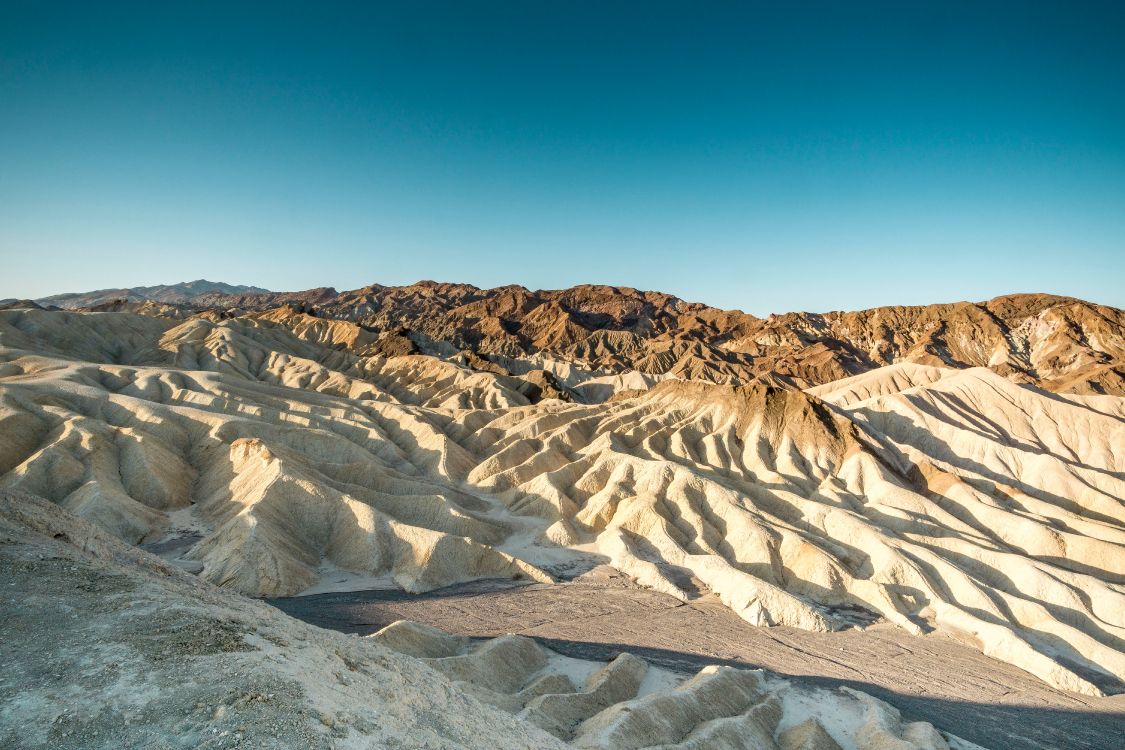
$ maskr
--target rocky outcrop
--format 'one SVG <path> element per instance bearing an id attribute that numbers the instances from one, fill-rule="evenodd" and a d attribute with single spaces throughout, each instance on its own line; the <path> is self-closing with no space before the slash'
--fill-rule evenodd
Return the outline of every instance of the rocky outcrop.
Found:
<path id="1" fill-rule="evenodd" d="M 757 670 L 709 666 L 689 678 L 652 667 L 635 655 L 623 653 L 607 664 L 586 663 L 547 651 L 529 638 L 507 635 L 477 645 L 416 623 L 401 620 L 372 635 L 371 640 L 417 658 L 451 678 L 460 689 L 544 729 L 577 747 L 592 750 L 636 750 L 642 748 L 710 750 L 716 748 L 755 750 L 838 750 L 842 746 L 865 750 L 950 750 L 944 735 L 927 722 L 902 723 L 898 710 L 868 695 L 846 688 L 831 690 L 798 685 Z M 660 680 L 647 681 L 650 672 L 662 672 Z M 588 673 L 578 684 L 568 675 Z"/>
<path id="2" fill-rule="evenodd" d="M 545 356 L 606 373 L 636 372 L 720 383 L 744 383 L 766 374 L 800 387 L 819 385 L 888 365 L 903 362 L 961 368 L 984 366 L 1002 375 L 1059 392 L 1125 395 L 1125 312 L 1072 298 L 1040 294 L 1016 294 L 983 302 L 883 307 L 851 312 L 789 313 L 764 318 L 683 301 L 671 295 L 622 287 L 583 285 L 561 290 L 530 290 L 516 285 L 484 290 L 471 285 L 425 282 L 399 287 L 376 285 L 340 293 L 328 287 L 296 292 L 267 292 L 239 287 L 229 292 L 209 282 L 59 296 L 38 301 L 70 308 L 87 307 L 119 299 L 129 304 L 147 299 L 201 311 L 222 311 L 226 314 L 260 313 L 284 308 L 321 317 L 353 322 L 376 332 L 409 331 L 458 350 L 468 350 L 483 364 L 501 357 L 518 360 Z"/>

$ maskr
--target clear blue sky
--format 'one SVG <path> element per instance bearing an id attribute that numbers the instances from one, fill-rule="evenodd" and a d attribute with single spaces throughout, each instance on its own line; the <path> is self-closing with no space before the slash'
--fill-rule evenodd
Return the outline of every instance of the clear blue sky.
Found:
<path id="1" fill-rule="evenodd" d="M 985 298 L 1013 291 L 1050 291 L 1125 306 L 1125 2 L 710 3 L 518 2 L 282 3 L 76 3 L 27 1 L 0 5 L 0 298 L 204 278 L 283 289 L 408 283 L 422 278 L 549 289 L 585 282 L 631 285 L 759 314 Z"/>

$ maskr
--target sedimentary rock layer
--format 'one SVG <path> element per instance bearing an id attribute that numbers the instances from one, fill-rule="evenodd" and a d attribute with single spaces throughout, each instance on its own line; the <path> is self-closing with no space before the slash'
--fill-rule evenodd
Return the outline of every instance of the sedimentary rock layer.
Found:
<path id="1" fill-rule="evenodd" d="M 529 380 L 420 354 L 387 356 L 376 335 L 353 324 L 288 312 L 228 318 L 204 315 L 182 320 L 125 313 L 73 313 L 32 309 L 0 311 L 0 485 L 45 497 L 132 543 L 183 541 L 185 558 L 209 581 L 255 595 L 293 595 L 315 584 L 327 566 L 381 579 L 413 592 L 478 578 L 517 577 L 545 581 L 607 561 L 641 583 L 686 599 L 712 593 L 750 623 L 821 630 L 851 626 L 858 611 L 917 633 L 939 630 L 1069 690 L 1096 694 L 1125 680 L 1125 402 L 1117 396 L 1057 395 L 982 367 L 958 370 L 903 362 L 806 391 L 761 378 L 741 385 L 605 376 L 598 404 L 528 393 Z"/>

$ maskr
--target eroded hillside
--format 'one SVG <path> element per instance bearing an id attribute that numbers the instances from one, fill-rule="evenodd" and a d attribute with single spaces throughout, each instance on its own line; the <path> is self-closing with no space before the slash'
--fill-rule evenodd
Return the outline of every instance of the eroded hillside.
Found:
<path id="1" fill-rule="evenodd" d="M 1059 392 L 1125 394 L 1125 315 L 1119 310 L 1066 297 L 1038 294 L 1009 295 L 984 302 L 884 307 L 852 312 L 788 313 L 763 318 L 688 302 L 666 294 L 619 287 L 584 285 L 562 290 L 532 291 L 517 285 L 484 290 L 470 285 L 426 282 L 400 287 L 376 285 L 342 293 L 326 287 L 300 292 L 264 292 L 250 288 L 232 293 L 206 281 L 193 284 L 123 290 L 115 304 L 104 292 L 43 299 L 42 304 L 101 305 L 97 309 L 128 309 L 181 317 L 187 312 L 209 311 L 232 315 L 283 309 L 357 323 L 367 329 L 405 340 L 446 357 L 458 352 L 489 368 L 517 374 L 544 367 L 564 377 L 577 370 L 603 373 L 631 372 L 723 383 L 745 383 L 757 377 L 779 378 L 800 388 L 818 385 L 899 362 L 960 368 L 989 367 L 999 374 Z"/>
<path id="2" fill-rule="evenodd" d="M 716 597 L 750 623 L 830 630 L 881 618 L 913 633 L 939 632 L 1031 672 L 1053 685 L 1088 694 L 1116 691 L 1125 677 L 1125 512 L 1125 402 L 1117 396 L 1056 395 L 984 367 L 961 369 L 905 361 L 802 392 L 772 373 L 727 384 L 569 362 L 537 377 L 475 364 L 456 349 L 440 357 L 389 349 L 394 334 L 283 307 L 242 315 L 208 312 L 183 318 L 122 312 L 0 311 L 0 485 L 45 497 L 130 543 L 155 544 L 208 581 L 252 595 L 294 595 L 315 586 L 328 571 L 349 571 L 371 583 L 420 592 L 475 579 L 504 577 L 551 582 L 608 562 L 643 585 L 686 599 Z"/>

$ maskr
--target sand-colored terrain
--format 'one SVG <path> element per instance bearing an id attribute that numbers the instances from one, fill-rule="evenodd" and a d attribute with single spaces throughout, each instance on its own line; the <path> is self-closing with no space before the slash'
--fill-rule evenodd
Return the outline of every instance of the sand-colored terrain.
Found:
<path id="1" fill-rule="evenodd" d="M 765 750 L 972 750 L 973 746 L 925 722 L 905 721 L 894 708 L 861 691 L 804 685 L 757 670 L 710 666 L 687 678 L 625 652 L 607 661 L 568 657 L 513 634 L 478 643 L 415 623 L 399 621 L 368 638 L 351 637 L 303 624 L 268 606 L 191 577 L 35 496 L 0 490 L 0 562 L 7 574 L 0 598 L 0 652 L 7 666 L 0 676 L 0 744 L 7 748 L 492 748 L 654 748 L 737 748 Z"/>
<path id="2" fill-rule="evenodd" d="M 572 658 L 544 648 L 528 637 L 509 634 L 477 643 L 423 624 L 401 619 L 370 636 L 373 640 L 423 661 L 470 695 L 510 713 L 577 747 L 592 750 L 630 750 L 636 748 L 755 748 L 761 750 L 852 750 L 886 748 L 941 750 L 968 745 L 959 738 L 943 734 L 927 722 L 904 722 L 897 710 L 867 694 L 845 687 L 833 690 L 795 684 L 758 670 L 710 665 L 686 679 L 626 651 L 603 663 Z"/>
<path id="3" fill-rule="evenodd" d="M 1116 690 L 1125 676 L 1125 530 L 1123 521 L 1125 424 L 1120 397 L 1051 394 L 980 368 L 952 370 L 901 363 L 807 392 L 758 381 L 739 386 L 670 379 L 593 404 L 527 396 L 527 379 L 472 369 L 430 356 L 365 354 L 382 336 L 352 324 L 285 312 L 230 318 L 203 315 L 181 320 L 133 314 L 0 310 L 0 484 L 47 498 L 131 543 L 162 543 L 207 580 L 251 595 L 292 595 L 317 585 L 326 567 L 384 579 L 416 593 L 474 579 L 506 577 L 548 582 L 608 562 L 643 585 L 688 600 L 711 593 L 750 624 L 828 631 L 879 617 L 911 633 L 941 632 L 1028 671 L 1057 687 L 1093 695 Z"/>

